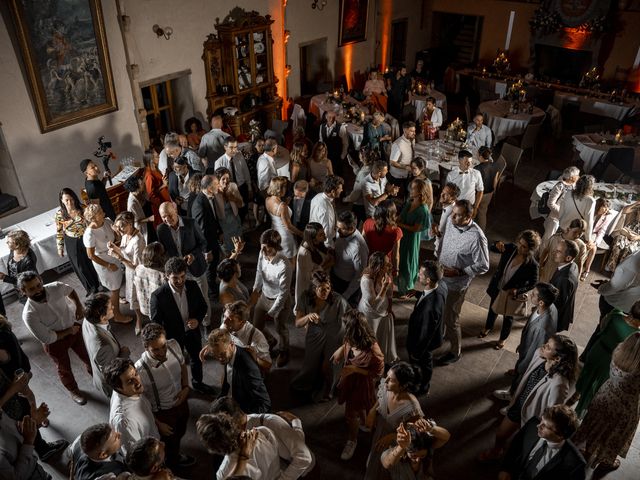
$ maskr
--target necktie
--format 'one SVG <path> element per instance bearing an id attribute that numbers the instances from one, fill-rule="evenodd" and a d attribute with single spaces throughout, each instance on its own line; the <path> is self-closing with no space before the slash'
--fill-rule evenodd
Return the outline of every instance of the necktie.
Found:
<path id="1" fill-rule="evenodd" d="M 547 442 L 543 441 L 541 446 L 533 455 L 530 459 L 526 466 L 525 471 L 525 479 L 533 479 L 538 472 L 539 471 L 537 467 L 540 461 L 546 453 L 547 449 Z"/>
<path id="2" fill-rule="evenodd" d="M 184 185 L 184 183 L 185 179 L 183 175 L 179 175 L 179 184 L 181 189 Z"/>
<path id="3" fill-rule="evenodd" d="M 233 158 L 231 158 L 230 161 L 230 170 L 233 183 L 234 181 L 237 185 L 238 181 L 236 175 L 235 163 L 234 162 Z"/>

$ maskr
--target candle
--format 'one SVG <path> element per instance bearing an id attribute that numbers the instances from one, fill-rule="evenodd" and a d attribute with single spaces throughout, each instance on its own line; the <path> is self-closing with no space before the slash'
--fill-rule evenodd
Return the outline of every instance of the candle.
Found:
<path id="1" fill-rule="evenodd" d="M 504 50 L 507 51 L 509 50 L 512 32 L 515 15 L 515 11 L 511 11 L 508 26 L 507 35 L 506 37 Z"/>
<path id="2" fill-rule="evenodd" d="M 639 65 L 640 67 L 640 47 L 639 45 L 638 50 L 633 64 L 633 68 L 638 68 Z"/>

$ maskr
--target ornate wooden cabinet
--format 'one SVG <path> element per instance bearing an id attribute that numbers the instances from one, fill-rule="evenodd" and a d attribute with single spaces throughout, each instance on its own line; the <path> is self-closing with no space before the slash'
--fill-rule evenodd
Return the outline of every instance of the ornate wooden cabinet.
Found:
<path id="1" fill-rule="evenodd" d="M 274 75 L 273 66 L 271 26 L 274 22 L 269 15 L 263 16 L 254 11 L 248 12 L 236 6 L 221 22 L 216 17 L 216 26 L 217 34 L 209 34 L 204 44 L 203 58 L 207 85 L 208 116 L 221 109 L 225 109 L 228 115 L 227 119 L 236 136 L 249 131 L 249 123 L 253 118 L 261 121 L 263 128 L 270 127 L 271 120 L 280 116 L 282 100 L 276 93 L 276 84 L 278 80 Z"/>

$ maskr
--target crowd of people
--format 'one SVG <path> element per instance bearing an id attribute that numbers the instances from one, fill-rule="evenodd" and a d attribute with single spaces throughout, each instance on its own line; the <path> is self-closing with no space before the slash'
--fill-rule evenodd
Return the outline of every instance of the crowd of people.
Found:
<path id="1" fill-rule="evenodd" d="M 459 164 L 437 185 L 431 185 L 423 159 L 415 156 L 416 124 L 407 120 L 395 140 L 383 126 L 384 114 L 377 111 L 365 131 L 365 147 L 354 153 L 343 126 L 332 112 L 322 121 L 315 144 L 300 130 L 289 149 L 272 137 L 254 140 L 251 152 L 241 152 L 218 114 L 213 116 L 209 133 L 196 122 L 188 122 L 187 135 L 166 134 L 162 148 L 144 153 L 142 174 L 126 180 L 127 210 L 116 214 L 95 162 L 81 161 L 89 202 L 84 206 L 71 188 L 61 189 L 56 217 L 58 254 L 66 254 L 87 295 L 86 299 L 63 281 L 44 284 L 26 232 L 9 232 L 9 271 L 0 278 L 17 286 L 23 306 L 22 321 L 55 364 L 60 381 L 76 404 L 87 402 L 74 377 L 68 350 L 73 350 L 93 379 L 93 387 L 110 401 L 109 419 L 87 428 L 69 448 L 67 440 L 45 443 L 38 430 L 47 426 L 49 411 L 30 391 L 31 366 L 6 317 L 0 317 L 1 424 L 0 469 L 3 478 L 50 478 L 40 464 L 68 447 L 74 478 L 173 478 L 174 473 L 185 477 L 196 460 L 180 448 L 188 423 L 193 422 L 203 446 L 218 460 L 217 478 L 290 479 L 303 477 L 318 467 L 299 418 L 287 411 L 274 412 L 265 379 L 273 369 L 286 367 L 291 360 L 290 329 L 305 329 L 302 366 L 287 387 L 299 401 L 344 403 L 345 442 L 339 458 L 348 461 L 356 452 L 359 430 L 373 432 L 365 479 L 427 479 L 433 475 L 434 452 L 449 440 L 449 432 L 426 415 L 419 401 L 429 393 L 434 367 L 455 363 L 462 357 L 461 310 L 472 281 L 490 270 L 490 250 L 501 256 L 487 288 L 491 303 L 480 339 L 488 335 L 502 316 L 497 350 L 504 348 L 515 318 L 525 318 L 509 388 L 493 392 L 498 401 L 508 401 L 496 431 L 494 445 L 479 456 L 480 462 L 502 460 L 499 478 L 584 478 L 586 468 L 616 468 L 627 452 L 637 426 L 640 397 L 640 254 L 631 225 L 610 234 L 612 280 L 596 285 L 601 300 L 598 327 L 581 357 L 568 331 L 574 319 L 577 285 L 587 280 L 595 254 L 615 216 L 606 200 L 595 200 L 592 177 L 571 166 L 565 170 L 547 199 L 548 215 L 543 232 L 525 229 L 511 242 L 488 242 L 485 232 L 491 197 L 499 183 L 500 171 L 492 157 L 490 133 L 479 115 L 469 129 L 469 145 L 480 148 L 481 164 L 474 168 L 470 149 L 458 152 Z M 253 287 L 243 282 L 241 264 L 250 230 L 260 233 Z M 396 302 L 412 302 L 405 354 L 397 347 L 393 307 Z M 145 350 L 137 361 L 109 327 L 112 322 L 132 325 Z M 213 399 L 208 413 L 192 419 L 188 401 L 191 389 Z M 202 379 L 208 360 L 223 365 L 222 385 L 208 385 Z M 430 98 L 421 131 L 442 126 L 442 116 Z M 636 201 L 621 213 L 636 217 L 640 205 Z M 369 95 L 384 97 L 372 77 Z M 391 83 L 400 89 L 404 74 L 401 70 Z M 390 111 L 397 92 L 391 91 L 388 98 Z M 120 304 L 128 304 L 133 317 L 125 313 Z"/>

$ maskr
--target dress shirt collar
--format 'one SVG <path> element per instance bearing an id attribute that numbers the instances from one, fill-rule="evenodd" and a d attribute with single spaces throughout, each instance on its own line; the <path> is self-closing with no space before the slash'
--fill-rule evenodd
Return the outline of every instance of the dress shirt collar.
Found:
<path id="1" fill-rule="evenodd" d="M 175 289 L 171 282 L 167 282 L 173 294 L 180 296 L 185 295 L 186 297 L 186 283 L 183 287 L 181 292 Z"/>
<path id="2" fill-rule="evenodd" d="M 171 227 L 169 227 L 173 229 L 174 230 L 178 230 L 185 225 L 184 224 L 184 223 L 181 216 L 178 215 L 178 219 L 177 228 Z"/>
<path id="3" fill-rule="evenodd" d="M 102 329 L 106 331 L 110 331 L 109 324 L 95 323 L 96 327 Z"/>
<path id="4" fill-rule="evenodd" d="M 153 357 L 148 351 L 144 351 L 142 355 L 143 359 L 143 360 L 146 364 L 152 368 L 157 368 L 169 360 L 169 356 L 171 353 L 169 349 L 167 349 L 167 357 L 165 360 L 161 361 Z"/>
<path id="5" fill-rule="evenodd" d="M 471 227 L 473 223 L 473 220 L 471 220 L 468 224 L 461 226 L 459 226 L 455 225 L 452 221 L 452 226 L 458 231 L 461 233 L 463 233 L 469 230 Z"/>
<path id="6" fill-rule="evenodd" d="M 569 262 L 567 263 L 562 263 L 558 265 L 557 270 L 560 270 L 570 265 L 573 262 Z"/>

